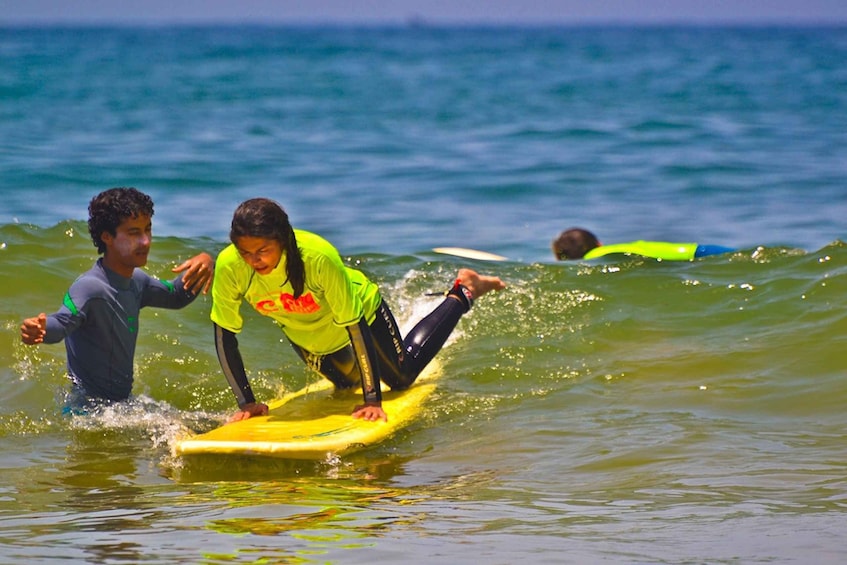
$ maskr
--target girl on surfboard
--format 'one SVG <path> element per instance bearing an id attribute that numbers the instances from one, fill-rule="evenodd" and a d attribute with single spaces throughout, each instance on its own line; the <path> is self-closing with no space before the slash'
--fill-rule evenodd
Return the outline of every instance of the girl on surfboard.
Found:
<path id="1" fill-rule="evenodd" d="M 372 421 L 387 418 L 381 406 L 380 380 L 396 391 L 408 388 L 441 348 L 463 314 L 469 311 L 474 300 L 491 291 L 506 288 L 498 277 L 480 275 L 469 269 L 460 269 L 455 282 L 441 303 L 403 338 L 394 317 L 375 284 L 361 272 L 344 265 L 338 252 L 328 241 L 313 233 L 293 228 L 284 209 L 277 203 L 264 197 L 244 201 L 234 212 L 230 233 L 231 244 L 218 254 L 212 291 L 213 301 L 211 316 L 214 328 L 216 351 L 223 371 L 237 399 L 239 410 L 229 420 L 234 421 L 268 413 L 268 405 L 256 401 L 248 380 L 235 335 L 242 330 L 241 302 L 247 302 L 259 313 L 276 321 L 299 356 L 339 388 L 362 386 L 364 404 L 354 407 L 353 417 Z"/>

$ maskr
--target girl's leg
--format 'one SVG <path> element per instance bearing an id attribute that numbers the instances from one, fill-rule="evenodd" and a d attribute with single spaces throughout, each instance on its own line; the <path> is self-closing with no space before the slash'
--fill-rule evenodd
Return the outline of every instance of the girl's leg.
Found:
<path id="1" fill-rule="evenodd" d="M 428 315 L 417 324 L 402 341 L 400 331 L 393 315 L 384 300 L 380 305 L 375 321 L 370 327 L 378 353 L 381 378 L 393 390 L 402 390 L 411 386 L 422 371 L 440 350 L 464 313 L 469 310 L 472 302 L 468 292 L 467 297 L 461 286 L 457 283 L 441 303 Z"/>
<path id="2" fill-rule="evenodd" d="M 374 344 L 377 351 L 378 375 L 392 390 L 402 390 L 410 387 L 426 366 L 441 349 L 462 316 L 469 311 L 475 299 L 492 290 L 500 290 L 506 286 L 498 277 L 482 276 L 469 269 L 461 269 L 455 283 L 441 303 L 414 327 L 404 339 L 393 315 L 385 301 L 381 302 L 374 321 L 370 326 Z M 330 355 L 315 356 L 292 344 L 295 350 L 305 362 L 326 377 L 339 388 L 350 388 L 361 384 L 361 376 L 351 345 Z"/>
<path id="3" fill-rule="evenodd" d="M 344 389 L 355 387 L 361 384 L 361 379 L 352 349 L 349 345 L 338 351 L 329 355 L 315 355 L 305 350 L 293 343 L 289 342 L 293 348 L 308 366 L 322 375 L 333 383 L 337 388 Z"/>

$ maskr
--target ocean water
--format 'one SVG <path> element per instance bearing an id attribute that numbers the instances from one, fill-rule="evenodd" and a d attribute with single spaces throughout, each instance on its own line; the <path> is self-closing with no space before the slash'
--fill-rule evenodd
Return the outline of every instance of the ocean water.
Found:
<path id="1" fill-rule="evenodd" d="M 845 371 L 847 264 L 847 28 L 693 28 L 327 27 L 0 28 L 0 443 L 0 561 L 11 563 L 399 563 L 843 563 L 847 491 L 847 385 Z M 84 224 L 90 197 L 111 186 L 135 186 L 155 197 L 154 244 L 148 271 L 163 278 L 185 257 L 225 246 L 231 212 L 245 198 L 268 195 L 284 205 L 296 226 L 321 233 L 378 283 L 405 328 L 427 313 L 462 265 L 502 277 L 510 287 L 478 301 L 439 356 L 446 374 L 424 416 L 397 436 L 361 453 L 317 462 L 173 457 L 170 445 L 184 429 L 211 430 L 235 408 L 214 354 L 206 296 L 181 312 L 148 309 L 142 315 L 133 399 L 91 416 L 62 416 L 59 399 L 66 386 L 63 346 L 24 347 L 17 334 L 22 318 L 56 310 L 68 285 L 97 258 Z M 626 257 L 599 263 L 553 261 L 549 241 L 573 224 L 594 230 L 605 243 L 642 239 L 712 243 L 736 247 L 738 252 L 679 264 Z M 240 342 L 254 388 L 263 399 L 314 380 L 267 321 L 251 314 Z M 475 247 L 507 256 L 503 263 L 467 260 L 431 252 L 437 246 Z"/>

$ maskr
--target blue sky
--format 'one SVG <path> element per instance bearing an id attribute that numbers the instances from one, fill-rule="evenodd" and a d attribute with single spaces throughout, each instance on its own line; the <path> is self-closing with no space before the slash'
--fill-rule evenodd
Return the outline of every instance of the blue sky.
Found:
<path id="1" fill-rule="evenodd" d="M 0 24 L 60 22 L 69 23 L 100 22 L 143 23 L 178 22 L 285 22 L 400 23 L 415 19 L 433 23 L 586 23 L 619 22 L 652 23 L 667 22 L 702 23 L 830 23 L 847 24 L 847 0 L 447 0 L 311 0 L 299 1 L 275 0 L 0 0 Z"/>

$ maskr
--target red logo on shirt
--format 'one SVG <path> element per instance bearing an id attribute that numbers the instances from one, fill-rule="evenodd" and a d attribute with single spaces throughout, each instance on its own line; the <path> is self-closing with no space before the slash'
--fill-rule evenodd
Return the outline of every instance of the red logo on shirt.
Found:
<path id="1" fill-rule="evenodd" d="M 289 313 L 302 314 L 307 314 L 316 312 L 321 308 L 315 301 L 313 296 L 310 292 L 295 299 L 293 295 L 289 293 L 280 293 L 278 297 L 260 301 L 255 304 L 255 309 L 259 312 L 266 315 L 275 313 L 281 310 Z"/>

